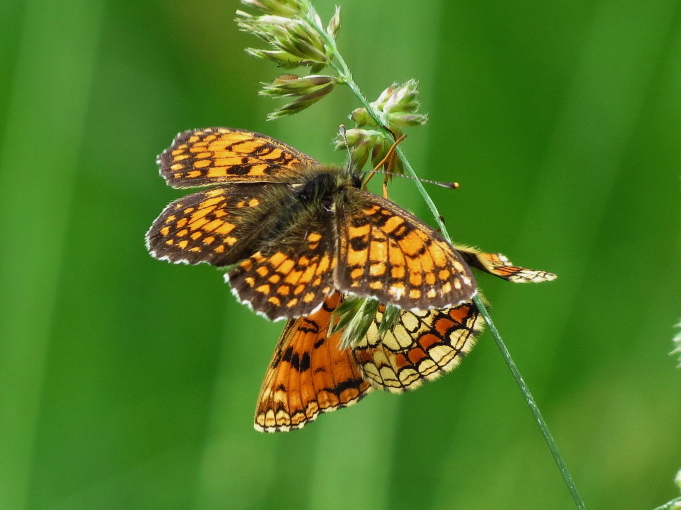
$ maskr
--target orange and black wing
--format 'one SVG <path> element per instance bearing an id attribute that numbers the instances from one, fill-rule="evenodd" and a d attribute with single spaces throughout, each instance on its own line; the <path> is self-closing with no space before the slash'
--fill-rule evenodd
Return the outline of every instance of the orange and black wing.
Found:
<path id="1" fill-rule="evenodd" d="M 390 201 L 362 190 L 352 189 L 348 191 L 348 200 L 338 209 L 339 253 L 335 278 L 337 288 L 341 291 L 361 296 L 372 297 L 385 304 L 393 304 L 405 309 L 446 308 L 470 299 L 476 292 L 475 280 L 470 270 L 461 257 L 441 235 L 410 213 Z"/>
<path id="2" fill-rule="evenodd" d="M 469 300 L 457 306 L 445 309 L 418 310 L 414 311 L 402 310 L 396 324 L 381 338 L 378 334 L 378 328 L 383 314 L 378 313 L 366 335 L 353 350 L 353 354 L 364 376 L 373 386 L 395 393 L 399 393 L 417 388 L 426 381 L 432 380 L 457 367 L 463 358 L 473 347 L 477 338 L 483 330 L 484 321 L 475 305 Z"/>
<path id="3" fill-rule="evenodd" d="M 258 400 L 255 416 L 255 429 L 264 432 L 277 432 L 301 428 L 315 419 L 321 413 L 328 412 L 351 405 L 358 401 L 372 389 L 370 383 L 363 379 L 349 349 L 339 350 L 340 332 L 328 336 L 328 331 L 332 313 L 340 299 L 340 295 L 335 293 L 325 300 L 323 307 L 309 316 L 290 320 L 284 328 L 265 376 Z"/>
<path id="4" fill-rule="evenodd" d="M 171 146 L 160 155 L 157 159 L 161 174 L 169 185 L 176 188 L 185 188 L 232 182 L 268 182 L 281 180 L 282 175 L 295 175 L 297 169 L 318 165 L 316 160 L 296 149 L 268 136 L 244 130 L 219 127 L 185 131 L 177 135 Z"/>
<path id="5" fill-rule="evenodd" d="M 468 265 L 503 279 L 516 283 L 537 283 L 547 281 L 551 281 L 557 278 L 556 274 L 547 271 L 530 269 L 513 265 L 505 255 L 498 253 L 484 253 L 475 248 L 457 245 L 456 248 Z"/>
<path id="6" fill-rule="evenodd" d="M 333 272 L 336 265 L 335 252 L 335 242 L 330 217 L 321 215 L 312 215 L 292 218 L 287 222 L 287 227 L 277 236 L 263 242 L 263 246 L 255 253 L 242 261 L 225 275 L 238 299 L 269 319 L 276 320 L 307 315 L 318 309 L 326 297 L 334 291 Z"/>
<path id="7" fill-rule="evenodd" d="M 252 183 L 250 184 L 224 185 L 188 195 L 168 205 L 152 225 L 146 236 L 147 247 L 150 253 L 156 258 L 173 262 L 195 264 L 204 262 L 219 266 L 233 264 L 254 252 L 258 245 L 253 242 L 258 240 L 263 229 L 267 228 L 267 219 L 271 217 L 271 204 L 268 200 L 275 191 L 285 195 L 287 191 L 285 185 L 273 183 Z"/>

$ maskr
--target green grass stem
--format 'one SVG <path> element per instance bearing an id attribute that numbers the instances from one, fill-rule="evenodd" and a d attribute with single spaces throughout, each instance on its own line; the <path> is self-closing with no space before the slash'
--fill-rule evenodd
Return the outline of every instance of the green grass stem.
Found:
<path id="1" fill-rule="evenodd" d="M 535 419 L 573 499 L 577 508 L 584 510 L 586 507 L 578 492 L 575 484 L 559 452 L 555 441 L 528 387 L 513 360 L 500 334 L 490 316 L 480 297 L 476 295 L 473 300 L 483 316 L 496 343 Z M 338 50 L 334 39 L 329 36 L 323 28 L 315 24 L 311 16 L 310 21 L 317 29 L 326 42 L 333 50 L 335 58 L 331 64 L 338 74 L 342 82 L 346 84 L 379 127 L 388 135 L 393 135 L 386 127 L 378 112 L 374 109 L 352 77 L 349 67 Z M 434 217 L 444 237 L 451 243 L 452 241 L 449 235 L 435 204 L 420 181 L 415 179 L 416 186 Z M 410 176 L 417 177 L 416 173 L 409 162 L 401 147 L 397 146 L 395 150 L 402 161 L 405 169 Z M 310 14 L 315 10 L 310 5 Z"/>

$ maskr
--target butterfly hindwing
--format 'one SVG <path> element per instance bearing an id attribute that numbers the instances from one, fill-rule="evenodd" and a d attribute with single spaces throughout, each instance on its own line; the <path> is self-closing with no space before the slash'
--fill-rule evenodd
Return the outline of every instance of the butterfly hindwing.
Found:
<path id="1" fill-rule="evenodd" d="M 342 300 L 341 294 L 336 292 L 326 298 L 321 308 L 309 316 L 289 320 L 282 333 L 265 376 L 256 407 L 255 429 L 265 432 L 286 431 L 303 427 L 324 412 L 329 412 L 353 404 L 375 388 L 397 393 L 415 389 L 426 381 L 434 379 L 458 366 L 463 356 L 471 350 L 482 329 L 482 319 L 471 301 L 445 310 L 409 311 L 403 310 L 397 323 L 384 337 L 379 338 L 377 333 L 382 314 L 378 314 L 365 338 L 355 347 L 344 349 L 340 347 L 341 331 L 329 335 L 328 331 L 333 312 Z"/>
<path id="2" fill-rule="evenodd" d="M 336 293 L 325 300 L 323 307 L 309 316 L 289 320 L 281 335 L 264 379 L 258 400 L 255 417 L 255 429 L 264 432 L 275 432 L 301 428 L 322 413 L 351 405 L 358 401 L 372 389 L 370 383 L 363 379 L 349 349 L 339 350 L 340 333 L 327 335 L 332 312 L 341 297 Z"/>
<path id="3" fill-rule="evenodd" d="M 301 223 L 294 221 L 276 237 L 263 244 L 260 250 L 244 260 L 226 275 L 234 293 L 241 301 L 246 303 L 255 311 L 273 320 L 310 314 L 321 305 L 325 297 L 333 292 L 333 272 L 336 264 L 335 251 L 335 242 L 329 217 L 322 215 L 312 215 Z"/>
<path id="4" fill-rule="evenodd" d="M 395 393 L 399 393 L 417 388 L 426 381 L 434 379 L 458 366 L 464 356 L 473 348 L 476 338 L 482 331 L 484 322 L 473 302 L 467 301 L 455 307 L 417 311 L 402 310 L 396 324 L 381 338 L 378 334 L 378 329 L 383 313 L 378 313 L 366 335 L 353 349 L 353 354 L 365 378 L 371 381 L 373 386 Z"/>

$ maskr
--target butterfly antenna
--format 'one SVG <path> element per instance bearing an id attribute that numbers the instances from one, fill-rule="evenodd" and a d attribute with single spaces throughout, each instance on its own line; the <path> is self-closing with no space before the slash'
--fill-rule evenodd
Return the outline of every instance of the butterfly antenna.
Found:
<path id="1" fill-rule="evenodd" d="M 439 181 L 421 178 L 408 175 L 389 172 L 378 170 L 372 170 L 371 173 L 374 174 L 381 174 L 396 177 L 404 178 L 419 181 L 425 183 L 436 185 L 444 188 L 451 189 L 455 189 L 459 188 L 459 182 L 451 182 Z"/>
<path id="2" fill-rule="evenodd" d="M 364 188 L 375 174 L 382 174 L 387 177 L 392 176 L 396 176 L 420 181 L 420 182 L 432 184 L 449 189 L 455 189 L 459 187 L 458 182 L 446 182 L 430 180 L 392 172 L 379 170 L 380 167 L 387 163 L 390 169 L 396 156 L 395 149 L 406 137 L 406 133 L 398 137 L 391 131 L 390 132 L 395 140 L 391 146 L 387 153 L 384 157 L 371 171 L 367 172 L 368 176 L 363 183 Z M 339 127 L 339 133 L 343 140 L 349 156 L 349 161 L 348 165 L 350 169 L 353 168 L 353 156 L 348 143 L 346 135 L 346 127 L 342 123 Z M 387 195 L 385 181 L 383 185 L 384 191 L 384 195 Z"/>
<path id="3" fill-rule="evenodd" d="M 353 155 L 348 143 L 346 133 L 346 127 L 342 123 L 339 127 L 339 133 L 342 138 L 346 148 L 349 158 L 348 167 L 351 171 L 354 165 Z"/>

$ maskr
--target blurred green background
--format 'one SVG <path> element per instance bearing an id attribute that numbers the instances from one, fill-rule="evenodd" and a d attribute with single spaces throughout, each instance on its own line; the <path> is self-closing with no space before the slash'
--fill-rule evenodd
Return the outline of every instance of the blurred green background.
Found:
<path id="1" fill-rule="evenodd" d="M 345 154 L 333 151 L 329 142 L 357 102 L 342 88 L 298 117 L 267 123 L 263 119 L 276 103 L 256 96 L 257 84 L 280 74 L 274 66 L 248 57 L 242 49 L 260 42 L 235 29 L 236 0 L 163 1 L 100 0 L 5 0 L 0 7 L 0 261 L 0 509 L 282 509 L 287 508 L 570 509 L 572 501 L 523 400 L 488 333 L 457 371 L 408 395 L 373 394 L 357 406 L 326 415 L 301 431 L 267 436 L 253 431 L 252 416 L 262 376 L 283 323 L 268 323 L 237 304 L 215 268 L 178 266 L 154 260 L 145 251 L 143 235 L 162 207 L 183 194 L 165 186 L 153 161 L 179 130 L 212 126 L 243 127 L 272 135 L 326 162 L 342 163 Z M 403 147 L 421 177 L 460 182 L 457 192 L 429 187 L 455 240 L 506 254 L 517 264 L 557 272 L 556 282 L 521 286 L 480 276 L 493 316 L 547 420 L 589 509 L 650 509 L 679 494 L 671 480 L 681 465 L 681 372 L 671 356 L 673 326 L 681 317 L 681 2 L 672 0 L 494 1 L 344 0 L 340 46 L 358 81 L 370 99 L 394 81 L 418 78 L 429 125 L 412 131 Z M 392 198 L 431 220 L 412 182 L 395 182 Z M 333 13 L 333 1 L 315 2 L 325 20 Z"/>

